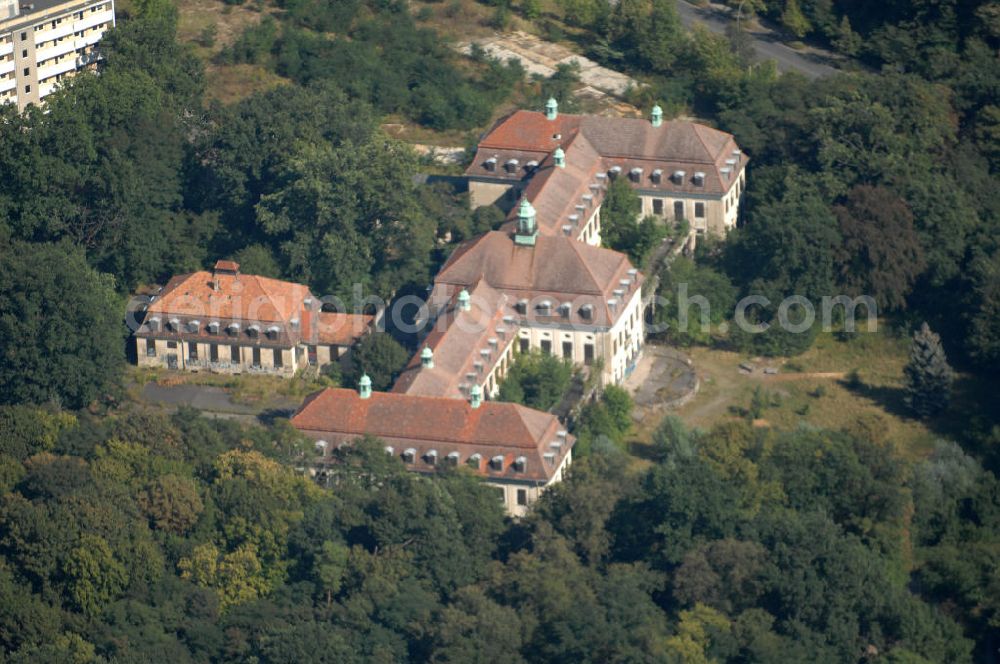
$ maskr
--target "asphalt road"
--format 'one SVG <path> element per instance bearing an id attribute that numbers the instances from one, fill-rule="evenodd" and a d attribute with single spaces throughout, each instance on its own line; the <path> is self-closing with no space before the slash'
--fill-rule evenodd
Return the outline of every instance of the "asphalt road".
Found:
<path id="1" fill-rule="evenodd" d="M 795 71 L 813 79 L 832 74 L 839 70 L 827 63 L 833 60 L 832 54 L 813 48 L 802 51 L 795 50 L 781 43 L 775 33 L 765 28 L 756 27 L 748 32 L 759 60 L 774 60 L 779 71 L 784 72 Z M 722 5 L 712 3 L 705 7 L 696 6 L 684 0 L 677 0 L 676 4 L 683 24 L 689 27 L 696 22 L 700 22 L 713 32 L 723 34 L 732 19 L 728 9 Z"/>

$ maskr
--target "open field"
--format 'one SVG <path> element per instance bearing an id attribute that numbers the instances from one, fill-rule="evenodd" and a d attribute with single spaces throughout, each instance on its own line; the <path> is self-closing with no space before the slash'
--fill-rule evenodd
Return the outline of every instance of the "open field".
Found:
<path id="1" fill-rule="evenodd" d="M 745 418 L 755 391 L 760 388 L 767 404 L 757 425 L 785 429 L 804 424 L 824 428 L 862 431 L 878 440 L 889 442 L 906 458 L 919 458 L 929 453 L 937 439 L 945 437 L 961 440 L 967 434 L 970 418 L 997 412 L 997 396 L 969 375 L 958 375 L 951 412 L 932 420 L 922 421 L 908 416 L 903 403 L 903 370 L 908 358 L 909 338 L 896 336 L 884 325 L 877 334 L 859 334 L 849 341 L 840 341 L 831 333 L 821 334 L 811 350 L 795 358 L 752 358 L 732 352 L 705 348 L 688 349 L 701 381 L 701 388 L 695 399 L 673 412 L 689 426 L 707 429 L 724 420 Z M 654 404 L 643 409 L 633 437 L 632 448 L 641 457 L 659 421 L 669 412 Z M 752 374 L 741 373 L 740 364 L 749 362 L 756 366 Z M 764 375 L 763 367 L 776 367 L 779 374 Z"/>
<path id="2" fill-rule="evenodd" d="M 274 12 L 274 8 L 261 1 L 239 5 L 228 5 L 218 0 L 177 0 L 179 13 L 178 38 L 180 42 L 191 44 L 199 56 L 205 61 L 206 91 L 208 99 L 228 103 L 235 102 L 256 92 L 266 90 L 287 83 L 285 79 L 258 65 L 244 64 L 233 65 L 216 63 L 215 58 L 223 49 L 236 41 L 247 27 L 258 24 L 264 16 Z"/>

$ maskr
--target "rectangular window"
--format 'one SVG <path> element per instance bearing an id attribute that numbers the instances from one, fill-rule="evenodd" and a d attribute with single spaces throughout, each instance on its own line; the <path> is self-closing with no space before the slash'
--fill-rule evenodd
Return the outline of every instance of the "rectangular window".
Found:
<path id="1" fill-rule="evenodd" d="M 594 345 L 590 343 L 586 343 L 584 347 L 584 364 L 588 366 L 592 366 L 594 359 Z"/>
<path id="2" fill-rule="evenodd" d="M 528 504 L 527 497 L 527 493 L 525 489 L 517 489 L 517 504 L 520 506 L 525 506 Z"/>
<path id="3" fill-rule="evenodd" d="M 31 89 L 31 87 L 30 85 L 26 85 L 24 89 L 25 89 L 25 93 L 30 93 Z"/>
<path id="4" fill-rule="evenodd" d="M 154 339 L 146 339 L 146 355 L 149 357 L 156 357 L 156 347 Z"/>
<path id="5" fill-rule="evenodd" d="M 493 487 L 493 488 L 500 503 L 502 504 L 506 502 L 505 491 L 504 487 Z"/>
<path id="6" fill-rule="evenodd" d="M 283 350 L 275 348 L 277 349 L 273 349 L 273 365 L 278 368 L 283 367 Z"/>
<path id="7" fill-rule="evenodd" d="M 652 204 L 653 213 L 656 215 L 662 216 L 664 207 L 662 199 L 653 199 Z"/>
<path id="8" fill-rule="evenodd" d="M 23 71 L 23 76 L 29 76 L 30 74 L 30 68 L 24 68 Z"/>
<path id="9" fill-rule="evenodd" d="M 218 362 L 219 358 L 219 349 L 218 344 L 210 344 L 210 358 L 211 362 Z"/>
<path id="10" fill-rule="evenodd" d="M 543 339 L 540 344 L 542 352 L 546 354 L 551 354 L 552 348 L 552 341 L 545 339 Z"/>
<path id="11" fill-rule="evenodd" d="M 170 349 L 176 349 L 177 347 L 177 342 L 173 341 L 168 341 L 167 344 L 167 348 Z"/>
<path id="12" fill-rule="evenodd" d="M 563 357 L 567 359 L 572 360 L 573 354 L 573 345 L 571 341 L 562 341 L 562 351 Z"/>
<path id="13" fill-rule="evenodd" d="M 311 345 L 307 347 L 308 349 L 308 361 L 310 366 L 316 366 L 318 362 L 317 354 L 317 350 L 316 346 Z"/>
<path id="14" fill-rule="evenodd" d="M 700 202 L 695 204 L 695 212 L 694 214 L 695 218 L 705 218 L 705 204 Z"/>
<path id="15" fill-rule="evenodd" d="M 674 211 L 674 216 L 675 220 L 680 220 L 684 219 L 684 203 L 681 201 L 675 201 L 673 205 Z"/>
<path id="16" fill-rule="evenodd" d="M 230 362 L 238 364 L 241 362 L 240 351 L 239 346 L 235 345 L 230 345 Z"/>
<path id="17" fill-rule="evenodd" d="M 189 360 L 198 360 L 198 343 L 188 343 L 189 356 Z"/>
<path id="18" fill-rule="evenodd" d="M 256 368 L 261 368 L 261 353 L 259 347 L 254 347 L 252 351 L 252 366 Z"/>
<path id="19" fill-rule="evenodd" d="M 528 352 L 529 348 L 529 339 L 524 338 L 519 339 L 520 352 L 524 353 Z"/>

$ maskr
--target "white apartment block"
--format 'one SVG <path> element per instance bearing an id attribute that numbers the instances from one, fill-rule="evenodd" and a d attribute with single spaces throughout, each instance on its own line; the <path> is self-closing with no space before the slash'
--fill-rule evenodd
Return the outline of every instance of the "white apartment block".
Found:
<path id="1" fill-rule="evenodd" d="M 93 68 L 100 57 L 94 47 L 109 29 L 115 25 L 114 0 L 89 0 L 62 2 L 55 0 L 0 0 L 0 103 L 15 104 L 20 112 L 31 104 L 37 104 L 56 89 L 61 81 L 81 70 Z"/>

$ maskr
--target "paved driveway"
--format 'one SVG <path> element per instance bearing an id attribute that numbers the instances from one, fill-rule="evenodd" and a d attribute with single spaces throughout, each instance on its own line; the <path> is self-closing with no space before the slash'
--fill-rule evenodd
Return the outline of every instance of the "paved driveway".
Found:
<path id="1" fill-rule="evenodd" d="M 764 60 L 772 59 L 776 62 L 778 70 L 783 72 L 796 71 L 810 78 L 817 78 L 835 73 L 839 70 L 829 64 L 837 59 L 837 55 L 815 48 L 808 48 L 802 51 L 798 51 L 787 46 L 779 41 L 779 35 L 766 27 L 755 26 L 747 30 L 759 59 Z M 702 23 L 712 32 L 724 34 L 727 26 L 732 22 L 735 13 L 723 4 L 711 3 L 703 7 L 694 5 L 684 0 L 676 0 L 677 9 L 685 26 L 689 27 L 696 23 Z"/>

